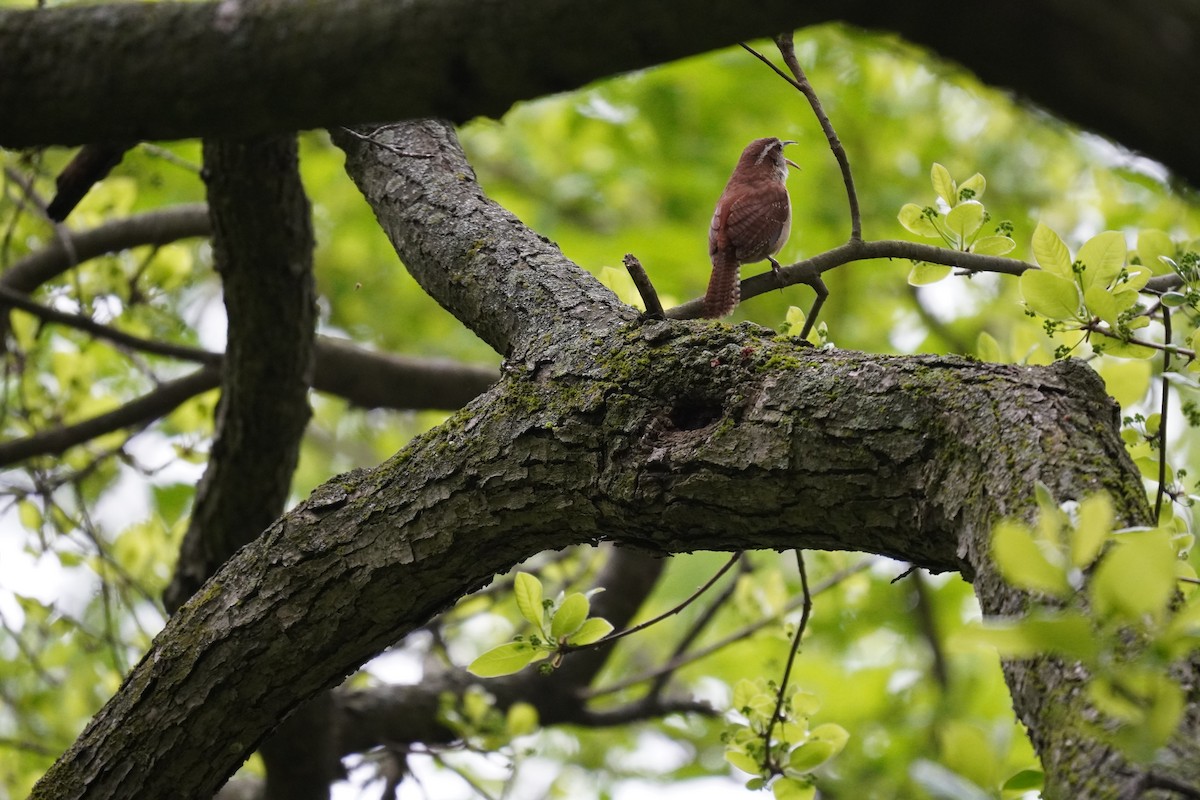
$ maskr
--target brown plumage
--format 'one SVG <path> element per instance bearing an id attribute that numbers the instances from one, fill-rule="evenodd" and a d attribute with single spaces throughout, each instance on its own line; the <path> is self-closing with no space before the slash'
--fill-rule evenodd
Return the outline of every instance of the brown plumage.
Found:
<path id="1" fill-rule="evenodd" d="M 768 259 L 776 272 L 780 268 L 774 257 L 788 240 L 791 218 L 790 201 L 786 188 L 787 166 L 792 163 L 783 156 L 783 146 L 790 143 L 771 137 L 754 140 L 745 148 L 716 206 L 709 231 L 709 251 L 713 269 L 704 301 L 705 317 L 723 317 L 732 312 L 740 300 L 740 265 Z"/>

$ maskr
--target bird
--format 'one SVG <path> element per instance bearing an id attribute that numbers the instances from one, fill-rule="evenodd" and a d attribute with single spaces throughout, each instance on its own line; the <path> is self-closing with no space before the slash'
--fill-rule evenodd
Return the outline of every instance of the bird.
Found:
<path id="1" fill-rule="evenodd" d="M 742 264 L 768 260 L 777 275 L 780 267 L 774 256 L 781 250 L 789 237 L 791 220 L 790 200 L 786 186 L 789 165 L 800 168 L 784 156 L 783 147 L 796 142 L 767 137 L 754 140 L 743 151 L 736 166 L 717 203 L 709 230 L 709 249 L 712 271 L 703 305 L 705 318 L 721 318 L 731 313 L 740 301 L 739 271 Z"/>

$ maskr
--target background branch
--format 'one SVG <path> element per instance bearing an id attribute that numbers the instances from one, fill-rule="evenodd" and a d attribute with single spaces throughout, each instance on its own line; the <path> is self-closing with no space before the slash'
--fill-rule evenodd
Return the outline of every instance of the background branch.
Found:
<path id="1" fill-rule="evenodd" d="M 167 414 L 192 397 L 217 387 L 220 382 L 220 369 L 214 366 L 207 366 L 185 377 L 166 382 L 150 392 L 114 410 L 75 424 L 37 433 L 23 439 L 0 443 L 0 466 L 6 466 L 39 455 L 56 455 L 68 449 L 117 430 L 142 427 Z"/>

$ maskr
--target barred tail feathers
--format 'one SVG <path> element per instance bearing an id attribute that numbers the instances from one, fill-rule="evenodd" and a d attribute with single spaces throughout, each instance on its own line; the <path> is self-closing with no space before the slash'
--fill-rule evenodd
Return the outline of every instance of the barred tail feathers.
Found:
<path id="1" fill-rule="evenodd" d="M 740 265 L 736 258 L 724 248 L 712 254 L 713 269 L 704 300 L 704 308 L 705 316 L 711 318 L 720 318 L 729 315 L 738 305 L 740 298 Z"/>

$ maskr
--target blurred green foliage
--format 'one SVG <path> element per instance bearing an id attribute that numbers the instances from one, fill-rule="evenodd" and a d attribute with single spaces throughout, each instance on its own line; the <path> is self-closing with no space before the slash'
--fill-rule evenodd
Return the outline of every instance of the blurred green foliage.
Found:
<path id="1" fill-rule="evenodd" d="M 753 138 L 772 135 L 799 141 L 788 154 L 804 168 L 790 177 L 794 233 L 779 259 L 785 264 L 845 242 L 850 227 L 842 178 L 805 100 L 738 48 L 600 82 L 583 90 L 519 105 L 500 120 L 475 120 L 460 135 L 485 190 L 587 269 L 615 283 L 623 254 L 637 254 L 669 306 L 701 295 L 709 277 L 705 238 L 713 206 L 742 148 Z M 0 799 L 21 796 L 106 699 L 163 622 L 159 596 L 169 574 L 209 443 L 214 393 L 190 401 L 137 439 L 111 435 L 54 458 L 38 458 L 0 478 L 1 559 L 21 566 L 0 571 Z M 1169 191 L 1161 170 L 1089 134 L 1081 134 L 895 39 L 827 26 L 800 33 L 796 49 L 852 162 L 867 239 L 910 238 L 896 218 L 905 202 L 928 203 L 930 166 L 938 161 L 954 175 L 986 174 L 988 212 L 1013 223 L 1014 256 L 1032 262 L 1031 239 L 1040 221 L 1076 248 L 1100 231 L 1160 230 L 1179 240 L 1200 232 L 1195 206 Z M 851 734 L 842 754 L 816 773 L 824 798 L 941 798 L 953 787 L 997 798 L 1005 781 L 1038 765 L 1012 711 L 994 651 L 954 636 L 978 613 L 970 588 L 954 575 L 890 582 L 905 566 L 882 561 L 821 593 L 792 681 L 821 700 L 812 725 L 835 721 Z M 498 365 L 499 358 L 419 289 L 398 261 L 324 133 L 302 134 L 302 174 L 314 208 L 322 331 L 390 352 Z M 911 263 L 853 263 L 825 275 L 832 295 L 821 316 L 835 345 L 877 352 L 958 352 L 994 360 L 1047 363 L 1055 345 L 1024 312 L 1017 280 L 1000 276 L 950 277 L 926 288 L 908 284 Z M 127 354 L 73 330 L 14 313 L 5 362 L 0 439 L 14 439 L 108 410 L 191 368 L 160 357 Z M 220 348 L 221 305 L 207 244 L 188 242 L 94 259 L 40 288 L 36 299 L 153 338 Z M 609 797 L 626 778 L 665 783 L 731 773 L 723 758 L 722 721 L 675 717 L 637 727 L 545 731 L 532 740 L 540 758 L 561 763 L 550 796 Z M 294 484 L 297 498 L 339 470 L 378 463 L 443 417 L 439 413 L 362 411 L 331 397 L 313 396 L 314 415 Z M 138 146 L 70 218 L 71 229 L 85 229 L 135 213 L 204 199 L 197 142 Z M 0 201 L 0 269 L 54 241 L 54 229 L 28 208 L 25 185 L 44 199 L 69 153 L 54 149 L 36 153 L 0 153 L 6 169 Z M 728 707 L 737 682 L 779 675 L 790 644 L 779 622 L 679 670 L 674 684 Z M 754 567 L 698 645 L 780 612 L 799 584 L 774 554 L 754 554 Z M 520 623 L 512 602 L 466 602 L 446 622 L 447 646 L 460 666 L 505 639 Z M 1154 411 L 1157 362 L 1104 359 L 1093 362 L 1129 414 Z M 726 556 L 702 554 L 676 559 L 642 615 L 647 618 L 674 605 L 710 576 Z M 618 647 L 600 685 L 622 681 L 670 658 L 674 634 L 634 636 Z M 734 317 L 780 328 L 792 307 L 809 308 L 812 291 L 796 286 L 745 302 Z M 586 591 L 567 578 L 594 555 L 586 548 L 566 561 L 532 566 L 549 587 Z M 1194 457 L 1192 430 L 1176 426 L 1170 456 L 1176 475 L 1186 475 Z M 851 565 L 860 557 L 830 552 L 809 558 L 814 583 Z M 633 757 L 649 736 L 665 756 L 655 765 Z M 1133 426 L 1130 445 L 1148 451 L 1151 435 Z M 1190 486 L 1181 487 L 1174 513 L 1186 516 Z M 487 710 L 475 702 L 460 724 L 485 719 Z M 38 590 L 18 573 L 34 572 L 54 590 Z M 669 625 L 686 627 L 701 610 L 693 606 Z M 603 703 L 637 696 L 632 687 L 598 699 Z M 1179 400 L 1188 401 L 1195 387 L 1178 383 Z"/>

